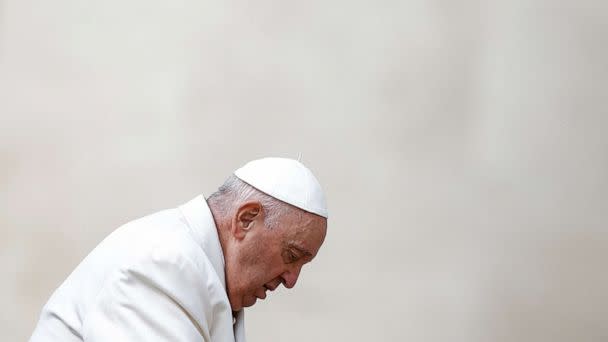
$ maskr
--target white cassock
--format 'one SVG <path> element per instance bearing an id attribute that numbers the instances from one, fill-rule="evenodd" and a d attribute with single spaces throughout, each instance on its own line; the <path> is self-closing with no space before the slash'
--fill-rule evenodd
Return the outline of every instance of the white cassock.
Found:
<path id="1" fill-rule="evenodd" d="M 232 312 L 225 288 L 224 258 L 213 218 L 204 197 L 199 196 L 178 208 L 162 211 L 126 224 L 111 234 L 90 253 L 55 292 L 44 307 L 30 341 L 85 341 L 89 342 L 126 341 L 194 341 L 219 342 L 230 341 L 245 342 L 243 310 L 239 312 L 234 323 Z"/>

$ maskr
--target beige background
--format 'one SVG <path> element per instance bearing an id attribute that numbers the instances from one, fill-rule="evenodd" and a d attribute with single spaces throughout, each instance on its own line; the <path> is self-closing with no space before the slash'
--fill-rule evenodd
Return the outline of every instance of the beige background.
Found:
<path id="1" fill-rule="evenodd" d="M 200 193 L 210 194 L 232 170 L 251 159 L 269 155 L 297 157 L 299 151 L 325 187 L 330 205 L 330 232 L 317 260 L 305 269 L 297 289 L 279 292 L 248 311 L 249 341 L 606 341 L 608 337 L 608 130 L 608 3 L 602 0 L 561 2 L 549 0 L 474 1 L 422 0 L 400 1 L 82 1 L 0 0 L 0 330 L 3 342 L 27 340 L 45 300 L 77 264 L 105 235 L 126 221 L 185 202 Z"/>

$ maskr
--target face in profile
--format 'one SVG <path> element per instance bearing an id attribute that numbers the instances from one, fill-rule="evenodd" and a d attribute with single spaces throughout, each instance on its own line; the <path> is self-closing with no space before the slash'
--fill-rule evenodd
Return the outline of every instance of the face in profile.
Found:
<path id="1" fill-rule="evenodd" d="M 233 247 L 226 261 L 226 281 L 228 295 L 233 312 L 255 304 L 258 299 L 265 299 L 269 291 L 273 291 L 282 284 L 287 288 L 295 287 L 303 266 L 308 263 L 315 257 L 323 242 L 326 234 L 326 218 L 299 210 L 295 210 L 278 218 L 278 224 L 272 228 L 268 228 L 264 222 L 264 216 L 258 201 L 241 206 L 232 222 Z"/>

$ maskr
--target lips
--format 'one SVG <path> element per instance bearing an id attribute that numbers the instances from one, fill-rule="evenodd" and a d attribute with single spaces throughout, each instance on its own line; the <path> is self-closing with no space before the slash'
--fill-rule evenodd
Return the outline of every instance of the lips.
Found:
<path id="1" fill-rule="evenodd" d="M 264 287 L 271 291 L 273 291 L 283 282 L 279 279 L 276 279 L 264 285 Z"/>
<path id="2" fill-rule="evenodd" d="M 267 289 L 265 286 L 260 288 L 255 292 L 255 297 L 256 297 L 263 300 L 264 299 L 265 299 L 267 295 L 266 294 Z"/>
<path id="3" fill-rule="evenodd" d="M 267 296 L 267 291 L 273 291 L 278 288 L 278 287 L 281 283 L 281 281 L 279 280 L 274 280 L 270 282 L 262 285 L 262 287 L 258 288 L 255 292 L 254 296 L 259 299 L 265 299 Z"/>

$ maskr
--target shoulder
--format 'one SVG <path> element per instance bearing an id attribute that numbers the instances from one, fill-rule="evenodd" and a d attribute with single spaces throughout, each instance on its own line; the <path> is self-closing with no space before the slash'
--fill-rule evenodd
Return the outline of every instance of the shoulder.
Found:
<path id="1" fill-rule="evenodd" d="M 212 271 L 209 265 L 208 257 L 192 238 L 185 227 L 181 222 L 166 222 L 158 227 L 138 223 L 140 229 L 124 234 L 124 241 L 128 244 L 123 247 L 129 250 L 129 256 L 123 260 L 119 268 L 125 271 L 150 271 L 152 275 L 159 273 L 166 277 L 182 278 L 191 282 L 207 282 Z"/>
<path id="2" fill-rule="evenodd" d="M 116 300 L 125 305 L 146 305 L 168 301 L 176 304 L 198 321 L 203 321 L 212 317 L 214 312 L 222 311 L 229 307 L 228 300 L 222 285 L 218 280 L 213 269 L 206 260 L 204 253 L 194 253 L 190 244 L 181 239 L 168 236 L 165 240 L 147 248 L 129 261 L 124 263 L 117 268 L 106 279 L 100 290 L 100 301 Z"/>
<path id="3" fill-rule="evenodd" d="M 201 247 L 197 244 L 188 231 L 186 224 L 177 210 L 166 210 L 128 223 L 118 229 L 101 243 L 92 254 L 92 262 L 88 266 L 96 265 L 107 269 L 105 283 L 116 281 L 117 273 L 123 278 L 141 279 L 159 284 L 164 284 L 164 289 L 180 293 L 186 293 L 190 287 L 196 287 L 202 294 L 207 287 L 222 286 L 207 256 Z"/>
<path id="4" fill-rule="evenodd" d="M 188 257 L 194 259 L 201 257 L 196 248 L 196 244 L 187 232 L 186 225 L 179 211 L 175 209 L 168 209 L 131 221 L 118 228 L 104 239 L 96 248 L 100 254 L 112 254 L 118 256 L 123 264 L 148 258 L 164 259 L 177 261 L 178 259 Z"/>

